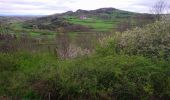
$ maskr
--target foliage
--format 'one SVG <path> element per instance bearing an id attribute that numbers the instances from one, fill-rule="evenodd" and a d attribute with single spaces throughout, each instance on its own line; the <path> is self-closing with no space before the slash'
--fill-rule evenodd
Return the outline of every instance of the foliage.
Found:
<path id="1" fill-rule="evenodd" d="M 0 93 L 1 96 L 12 96 L 16 98 L 38 99 L 48 98 L 49 96 L 53 99 L 57 98 L 60 99 L 100 99 L 104 98 L 107 99 L 111 99 L 115 98 L 119 100 L 126 100 L 130 98 L 135 100 L 136 99 L 148 99 L 152 97 L 155 97 L 159 99 L 167 99 L 170 95 L 169 79 L 170 79 L 169 69 L 170 69 L 169 65 L 170 61 L 165 61 L 163 60 L 158 62 L 154 60 L 140 56 L 116 55 L 109 55 L 111 56 L 103 55 L 97 55 L 89 57 L 77 58 L 77 59 L 61 61 L 52 55 L 46 54 L 32 54 L 28 53 L 6 54 L 1 54 L 0 58 L 1 71 L 0 75 L 1 77 L 0 86 L 1 84 Z"/>
<path id="2" fill-rule="evenodd" d="M 40 100 L 48 100 L 49 98 L 52 100 L 60 99 L 63 100 L 82 100 L 86 99 L 93 100 L 111 100 L 151 100 L 149 99 L 168 100 L 170 97 L 170 74 L 169 43 L 170 45 L 169 32 L 170 26 L 168 22 L 158 22 L 148 25 L 143 28 L 137 28 L 121 33 L 114 34 L 108 38 L 100 41 L 102 43 L 96 49 L 95 53 L 90 55 L 86 55 L 82 57 L 78 57 L 73 59 L 67 59 L 63 60 L 58 58 L 51 53 L 43 52 L 20 52 L 0 52 L 0 99 L 4 97 L 10 98 L 11 97 L 17 100 L 23 99 Z M 64 48 L 67 53 L 67 44 L 68 42 L 66 34 L 59 37 L 63 39 L 63 41 L 58 40 L 60 45 L 65 44 Z M 23 38 L 23 41 L 30 43 L 31 39 Z"/>
<path id="3" fill-rule="evenodd" d="M 155 22 L 154 24 L 150 24 L 148 25 L 143 28 L 136 28 L 132 30 L 129 30 L 125 32 L 121 33 L 117 33 L 115 36 L 116 38 L 114 42 L 115 42 L 117 51 L 127 53 L 125 54 L 134 55 L 142 55 L 152 57 L 160 57 L 168 58 L 170 55 L 170 45 L 169 47 L 170 41 L 170 33 L 169 28 L 170 30 L 170 24 L 167 22 L 162 21 L 160 22 Z"/>

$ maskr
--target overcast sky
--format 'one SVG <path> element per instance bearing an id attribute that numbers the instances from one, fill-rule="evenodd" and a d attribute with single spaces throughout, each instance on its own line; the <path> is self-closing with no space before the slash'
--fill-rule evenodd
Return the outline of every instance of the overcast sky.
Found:
<path id="1" fill-rule="evenodd" d="M 72 10 L 72 11 L 76 11 L 78 9 L 91 10 L 99 8 L 110 7 L 112 7 L 120 9 L 129 11 L 145 13 L 149 12 L 149 9 L 159 0 L 0 0 L 0 14 L 7 15 L 48 15 L 56 13 L 60 13 Z M 165 0 L 168 2 L 170 2 L 170 0 Z"/>

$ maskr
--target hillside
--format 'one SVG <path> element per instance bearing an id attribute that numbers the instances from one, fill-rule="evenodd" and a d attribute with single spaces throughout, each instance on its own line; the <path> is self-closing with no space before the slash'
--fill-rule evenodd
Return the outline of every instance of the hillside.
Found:
<path id="1" fill-rule="evenodd" d="M 39 17 L 41 16 L 0 16 L 0 22 L 3 23 L 8 23 L 21 22 L 28 20 L 31 20 L 35 18 Z"/>
<path id="2" fill-rule="evenodd" d="M 54 31 L 59 30 L 62 28 L 67 31 L 86 31 L 108 31 L 112 30 L 117 27 L 120 23 L 126 21 L 127 19 L 131 19 L 134 20 L 135 16 L 148 15 L 146 14 L 142 14 L 125 11 L 120 10 L 113 8 L 99 8 L 101 9 L 92 10 L 86 11 L 88 10 L 80 10 L 80 9 L 75 12 L 70 11 L 60 14 L 56 14 L 48 16 L 42 17 L 32 20 L 26 21 L 26 24 L 24 24 L 24 28 L 37 29 L 43 29 L 52 30 Z M 146 20 L 148 19 L 146 18 L 145 18 Z M 133 22 L 132 20 L 131 24 Z"/>
<path id="3" fill-rule="evenodd" d="M 105 20 L 108 20 L 116 18 L 127 18 L 132 16 L 136 14 L 137 14 L 139 13 L 135 13 L 121 10 L 113 8 L 99 8 L 101 9 L 91 10 L 82 10 L 80 9 L 75 12 L 68 11 L 68 12 L 62 14 L 62 15 L 67 16 L 75 16 L 79 17 L 84 15 L 85 16 L 90 18 L 94 18 L 94 17 Z"/>

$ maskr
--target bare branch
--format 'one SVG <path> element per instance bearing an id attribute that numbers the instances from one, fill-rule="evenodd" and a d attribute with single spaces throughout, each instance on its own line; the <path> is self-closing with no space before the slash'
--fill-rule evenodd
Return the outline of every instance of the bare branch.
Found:
<path id="1" fill-rule="evenodd" d="M 168 8 L 167 2 L 164 0 L 160 0 L 152 7 L 151 12 L 153 14 L 155 14 L 156 18 L 156 20 L 160 20 L 162 16 L 162 13 L 163 15 Z"/>

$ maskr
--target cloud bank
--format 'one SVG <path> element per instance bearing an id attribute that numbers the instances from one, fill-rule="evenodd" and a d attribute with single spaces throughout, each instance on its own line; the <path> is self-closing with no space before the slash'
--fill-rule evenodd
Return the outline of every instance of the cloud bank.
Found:
<path id="1" fill-rule="evenodd" d="M 0 14 L 9 15 L 48 15 L 56 13 L 60 13 L 72 10 L 72 11 L 76 11 L 78 9 L 90 10 L 107 7 L 113 7 L 119 9 L 136 12 L 145 13 L 149 12 L 149 9 L 159 0 L 0 0 Z M 167 0 L 167 2 L 170 2 L 170 0 Z"/>

